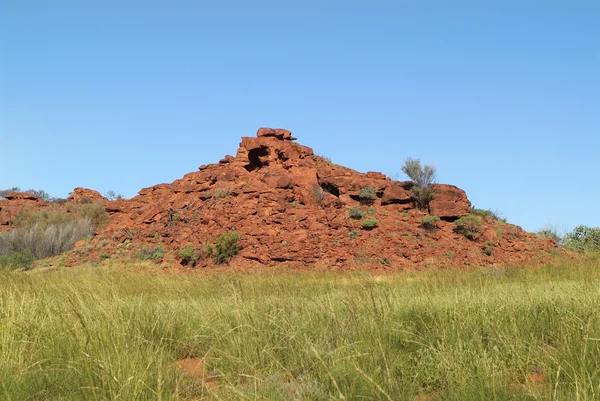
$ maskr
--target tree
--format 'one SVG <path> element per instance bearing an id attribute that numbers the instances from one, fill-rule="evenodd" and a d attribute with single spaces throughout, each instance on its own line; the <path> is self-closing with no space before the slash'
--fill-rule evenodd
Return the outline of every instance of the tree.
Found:
<path id="1" fill-rule="evenodd" d="M 114 191 L 110 190 L 104 196 L 110 201 L 121 199 L 123 198 L 123 195 L 120 194 L 116 194 Z"/>
<path id="2" fill-rule="evenodd" d="M 403 167 L 402 166 L 402 171 L 413 181 L 414 185 L 412 189 L 413 196 L 415 197 L 418 207 L 422 209 L 427 209 L 430 201 L 434 199 L 434 193 L 432 185 L 436 182 L 437 178 L 436 169 L 435 165 L 428 165 L 422 166 L 420 160 L 418 159 L 407 158 Z"/>

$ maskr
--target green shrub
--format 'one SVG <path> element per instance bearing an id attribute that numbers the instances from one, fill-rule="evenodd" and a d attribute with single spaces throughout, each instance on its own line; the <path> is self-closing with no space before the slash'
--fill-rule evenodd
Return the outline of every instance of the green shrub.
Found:
<path id="1" fill-rule="evenodd" d="M 239 243 L 240 236 L 237 232 L 233 231 L 231 232 L 225 233 L 218 236 L 215 240 L 214 244 L 211 249 L 211 253 L 213 260 L 216 264 L 222 264 L 229 261 L 233 257 L 239 252 L 240 248 Z"/>
<path id="2" fill-rule="evenodd" d="M 471 215 L 462 217 L 454 222 L 455 226 L 455 232 L 459 233 L 463 235 L 467 238 L 472 240 L 479 231 L 480 231 L 482 224 L 478 217 Z"/>
<path id="3" fill-rule="evenodd" d="M 425 229 L 429 231 L 433 231 L 437 229 L 438 227 L 438 223 L 442 220 L 437 216 L 424 216 L 420 221 L 420 226 Z"/>
<path id="4" fill-rule="evenodd" d="M 358 220 L 362 219 L 365 215 L 365 213 L 366 212 L 362 211 L 360 207 L 356 206 L 349 209 L 348 214 L 349 217 L 353 219 Z"/>
<path id="5" fill-rule="evenodd" d="M 151 256 L 151 259 L 156 260 L 162 259 L 164 257 L 165 253 L 165 249 L 163 246 L 159 245 L 155 247 Z"/>
<path id="6" fill-rule="evenodd" d="M 357 230 L 352 230 L 347 234 L 348 238 L 353 239 L 357 238 L 360 234 L 361 233 Z"/>
<path id="7" fill-rule="evenodd" d="M 145 247 L 140 250 L 135 254 L 135 258 L 139 260 L 159 260 L 163 258 L 165 253 L 165 248 L 161 245 L 157 245 L 156 247 L 152 248 Z M 188 265 L 187 260 L 184 264 Z M 184 247 L 182 250 L 186 248 Z M 191 244 L 187 245 L 190 246 Z M 181 249 L 180 254 L 181 256 Z"/>
<path id="8" fill-rule="evenodd" d="M 198 259 L 194 245 L 190 243 L 182 248 L 181 248 L 179 252 L 179 256 L 181 260 L 181 264 L 184 265 L 191 266 L 195 266 L 196 264 Z"/>
<path id="9" fill-rule="evenodd" d="M 370 186 L 368 186 L 361 189 L 360 190 L 358 195 L 360 203 L 365 205 L 369 205 L 373 204 L 377 197 L 376 189 Z"/>
<path id="10" fill-rule="evenodd" d="M 105 209 L 105 204 L 101 202 L 92 202 L 87 203 L 73 204 L 68 205 L 68 209 L 77 216 L 81 218 L 86 218 L 90 219 L 95 226 L 100 227 L 108 224 L 109 220 L 109 216 Z"/>
<path id="11" fill-rule="evenodd" d="M 479 216 L 486 218 L 491 218 L 499 221 L 506 222 L 506 220 L 501 214 L 499 211 L 495 211 L 495 212 L 489 209 L 481 209 L 475 208 L 473 207 L 470 212 L 472 215 Z"/>
<path id="12" fill-rule="evenodd" d="M 436 166 L 430 165 L 422 166 L 420 160 L 418 159 L 407 158 L 403 167 L 402 166 L 402 171 L 413 181 L 414 185 L 411 190 L 419 208 L 424 209 L 428 208 L 430 201 L 434 199 L 434 191 L 432 186 L 436 181 Z"/>
<path id="13" fill-rule="evenodd" d="M 564 239 L 565 245 L 570 248 L 579 252 L 600 251 L 600 227 L 595 227 L 593 228 L 581 225 L 576 227 L 573 231 L 567 234 Z"/>
<path id="14" fill-rule="evenodd" d="M 370 215 L 374 215 L 376 214 L 376 210 L 372 207 L 370 207 L 367 212 Z"/>
<path id="15" fill-rule="evenodd" d="M 377 219 L 373 219 L 371 218 L 366 220 L 365 220 L 362 225 L 362 228 L 366 230 L 370 230 L 376 228 L 378 225 L 379 224 Z"/>
<path id="16" fill-rule="evenodd" d="M 33 263 L 36 259 L 29 249 L 25 249 L 21 252 L 13 252 L 7 255 L 0 255 L 0 268 L 8 268 L 25 269 L 29 269 Z"/>
<path id="17" fill-rule="evenodd" d="M 448 259 L 452 259 L 454 255 L 455 254 L 451 251 L 446 251 L 444 254 Z"/>
<path id="18" fill-rule="evenodd" d="M 550 238 L 554 240 L 557 244 L 562 245 L 564 242 L 564 238 L 561 237 L 555 228 L 545 228 L 535 233 L 539 238 L 546 239 Z"/>

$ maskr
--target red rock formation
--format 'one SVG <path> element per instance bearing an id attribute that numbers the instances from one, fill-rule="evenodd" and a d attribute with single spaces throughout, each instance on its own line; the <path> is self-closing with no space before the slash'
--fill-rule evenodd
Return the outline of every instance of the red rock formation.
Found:
<path id="1" fill-rule="evenodd" d="M 470 204 L 464 191 L 449 185 L 435 185 L 435 198 L 430 205 L 431 213 L 444 219 L 435 232 L 420 228 L 420 219 L 428 214 L 416 209 L 411 190 L 413 183 L 393 181 L 380 173 L 371 172 L 364 174 L 326 161 L 313 153 L 312 149 L 295 143 L 290 130 L 261 128 L 255 137 L 243 137 L 235 157 L 227 156 L 215 164 L 204 165 L 170 184 L 161 184 L 139 191 L 139 195 L 129 200 L 118 200 L 108 203 L 106 209 L 110 214 L 110 225 L 98 232 L 91 245 L 96 251 L 73 252 L 71 263 L 97 259 L 100 253 L 134 255 L 142 249 L 164 248 L 176 256 L 181 248 L 190 243 L 199 249 L 204 243 L 213 241 L 220 234 L 233 230 L 241 234 L 241 251 L 232 263 L 243 266 L 253 261 L 265 264 L 284 262 L 303 264 L 317 263 L 351 268 L 366 261 L 386 269 L 419 266 L 481 265 L 518 262 L 544 257 L 556 244 L 540 240 L 517 227 L 489 219 L 483 221 L 482 234 L 473 241 L 455 232 L 452 221 L 469 213 Z M 348 210 L 357 206 L 378 221 L 378 227 L 370 230 L 362 229 L 362 221 L 348 217 Z M 377 197 L 371 206 L 360 205 L 359 192 L 364 187 L 374 187 Z M 493 246 L 492 256 L 485 255 L 481 249 Z M 211 265 L 212 261 L 205 259 L 200 264 Z"/>
<path id="2" fill-rule="evenodd" d="M 439 184 L 434 184 L 434 199 L 429 204 L 430 213 L 443 219 L 457 219 L 470 213 L 471 205 L 467 198 L 466 193 L 461 189 L 451 185 Z"/>
<path id="3" fill-rule="evenodd" d="M 104 201 L 102 202 L 109 201 L 97 191 L 85 188 L 78 187 L 75 188 L 67 199 L 68 202 L 75 203 L 88 203 L 96 201 Z"/>
<path id="4" fill-rule="evenodd" d="M 19 192 L 14 192 L 6 195 L 4 200 L 0 200 L 0 231 L 5 231 L 13 228 L 13 222 L 19 211 L 25 208 L 41 208 L 46 207 L 49 203 L 40 200 L 38 196 L 27 193 Z"/>

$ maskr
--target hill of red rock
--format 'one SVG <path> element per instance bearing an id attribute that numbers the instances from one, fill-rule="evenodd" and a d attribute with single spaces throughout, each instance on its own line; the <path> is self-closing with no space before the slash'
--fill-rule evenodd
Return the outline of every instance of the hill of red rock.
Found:
<path id="1" fill-rule="evenodd" d="M 516 226 L 488 217 L 477 217 L 482 222 L 482 229 L 471 240 L 456 232 L 454 221 L 471 213 L 471 205 L 464 191 L 452 185 L 436 184 L 428 212 L 417 209 L 411 190 L 413 183 L 409 181 L 396 181 L 376 172 L 361 173 L 332 163 L 314 154 L 311 148 L 296 143 L 289 130 L 261 128 L 255 137 L 243 137 L 235 156 L 226 156 L 216 164 L 204 165 L 174 182 L 142 189 L 136 197 L 107 203 L 106 209 L 110 216 L 110 224 L 98 231 L 90 243 L 80 242 L 66 259 L 69 265 L 109 257 L 134 257 L 142 250 L 149 252 L 160 247 L 177 259 L 179 251 L 188 244 L 200 249 L 221 234 L 234 231 L 240 234 L 241 251 L 230 263 L 237 266 L 286 262 L 291 265 L 315 264 L 340 268 L 371 264 L 387 270 L 408 267 L 508 264 L 547 260 L 557 245 L 551 240 L 540 239 Z M 423 229 L 420 220 L 429 214 L 442 218 L 437 229 Z M 375 189 L 376 197 L 369 206 L 362 202 L 358 192 L 367 186 Z M 349 210 L 358 207 L 365 213 L 364 219 L 352 219 Z M 366 219 L 377 219 L 375 228 L 362 228 Z M 0 204 L 0 212 L 17 199 L 9 199 Z M 198 263 L 202 266 L 210 266 L 214 263 L 208 257 Z M 24 197 L 20 202 L 38 202 Z"/>

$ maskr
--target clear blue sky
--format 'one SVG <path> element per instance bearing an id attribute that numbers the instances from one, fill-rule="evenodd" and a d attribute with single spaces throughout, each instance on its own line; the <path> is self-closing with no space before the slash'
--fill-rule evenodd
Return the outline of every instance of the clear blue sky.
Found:
<path id="1" fill-rule="evenodd" d="M 600 227 L 600 1 L 309 1 L 46 1 L 4 0 L 0 4 L 0 186 L 42 189 L 61 198 L 78 185 L 133 196 L 143 187 L 174 180 L 227 154 L 235 154 L 241 136 L 253 136 L 259 126 L 286 127 L 305 145 L 343 165 L 362 171 L 398 173 L 406 156 L 437 164 L 440 182 L 463 187 L 476 207 L 500 210 L 510 221 L 532 231 L 550 223 L 564 231 L 580 224 Z"/>

